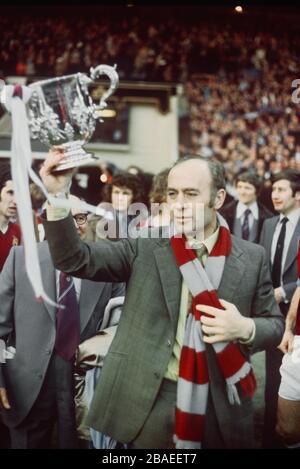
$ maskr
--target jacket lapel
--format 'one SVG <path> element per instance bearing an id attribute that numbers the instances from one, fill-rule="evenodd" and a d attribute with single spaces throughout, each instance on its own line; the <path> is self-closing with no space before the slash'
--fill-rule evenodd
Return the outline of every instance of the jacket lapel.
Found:
<path id="1" fill-rule="evenodd" d="M 275 216 L 274 218 L 269 219 L 265 222 L 269 224 L 268 229 L 267 231 L 266 229 L 266 244 L 264 244 L 265 250 L 266 248 L 267 257 L 269 260 L 270 266 L 271 264 L 271 251 L 274 233 L 276 226 L 279 220 L 279 216 Z"/>
<path id="2" fill-rule="evenodd" d="M 298 249 L 298 240 L 300 236 L 300 217 L 294 231 L 288 250 L 287 254 L 283 271 L 283 275 L 286 272 L 296 258 L 297 257 Z"/>
<path id="3" fill-rule="evenodd" d="M 79 300 L 80 320 L 80 331 L 83 332 L 91 316 L 94 311 L 96 306 L 103 291 L 104 287 L 104 283 L 95 282 L 83 279 L 81 285 L 80 296 Z"/>
<path id="4" fill-rule="evenodd" d="M 170 245 L 169 241 L 160 241 L 160 246 L 155 249 L 154 252 L 156 262 L 161 280 L 161 283 L 165 299 L 171 320 L 176 329 L 177 325 L 181 293 L 182 278 Z"/>
<path id="5" fill-rule="evenodd" d="M 265 214 L 262 207 L 261 207 L 259 203 L 258 204 L 258 225 L 257 236 L 255 241 L 258 242 L 259 240 L 259 239 L 263 224 L 265 220 L 266 219 Z"/>
<path id="6" fill-rule="evenodd" d="M 234 299 L 235 292 L 240 284 L 240 280 L 243 276 L 245 271 L 245 265 L 242 261 L 241 257 L 244 255 L 240 248 L 237 247 L 233 238 L 232 250 L 230 255 L 226 259 L 223 273 L 222 277 L 221 282 L 218 289 L 218 298 L 221 299 L 223 298 L 230 302 Z"/>
<path id="7" fill-rule="evenodd" d="M 38 248 L 40 264 L 41 268 L 41 275 L 44 289 L 49 298 L 56 303 L 57 298 L 56 289 L 56 283 L 55 270 L 51 259 L 48 244 L 45 242 L 38 244 Z M 55 323 L 56 319 L 56 307 L 46 302 L 43 303 L 51 318 Z"/>

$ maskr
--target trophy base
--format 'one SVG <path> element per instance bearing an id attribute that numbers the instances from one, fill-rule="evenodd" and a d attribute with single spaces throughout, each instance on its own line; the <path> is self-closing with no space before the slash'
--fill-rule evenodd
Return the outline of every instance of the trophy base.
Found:
<path id="1" fill-rule="evenodd" d="M 87 165 L 91 163 L 95 163 L 98 159 L 94 154 L 86 152 L 82 147 L 80 142 L 68 143 L 60 146 L 60 148 L 63 148 L 65 156 L 57 166 L 54 171 L 55 172 L 63 171 L 74 168 Z"/>

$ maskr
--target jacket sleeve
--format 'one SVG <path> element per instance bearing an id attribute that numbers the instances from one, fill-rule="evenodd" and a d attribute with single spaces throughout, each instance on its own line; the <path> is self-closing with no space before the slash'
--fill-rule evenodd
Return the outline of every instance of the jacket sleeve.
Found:
<path id="1" fill-rule="evenodd" d="M 295 291 L 297 286 L 297 280 L 296 278 L 294 282 L 290 282 L 282 285 L 283 288 L 286 295 L 286 299 L 290 302 Z"/>
<path id="2" fill-rule="evenodd" d="M 267 257 L 265 250 L 262 249 L 261 264 L 255 296 L 252 303 L 252 317 L 255 323 L 256 328 L 256 332 L 253 344 L 250 348 L 250 352 L 253 353 L 278 346 L 284 332 L 284 318 L 275 300 L 274 291 L 272 285 L 268 264 Z"/>
<path id="3" fill-rule="evenodd" d="M 14 310 L 15 286 L 15 257 L 16 249 L 21 249 L 19 248 L 13 247 L 4 265 L 4 267 L 0 275 L 0 336 L 1 344 L 0 353 L 4 353 L 7 337 L 13 332 L 14 328 L 13 312 Z M 0 357 L 0 387 L 5 387 L 3 372 L 3 366 L 5 366 L 5 357 Z"/>
<path id="4" fill-rule="evenodd" d="M 76 277 L 89 279 L 94 281 L 115 282 L 125 282 L 129 279 L 132 265 L 136 256 L 137 246 L 137 240 L 133 239 L 125 239 L 120 241 L 114 242 L 107 240 L 100 240 L 96 242 L 83 242 L 78 235 L 71 216 L 57 221 L 48 221 L 43 216 L 43 223 L 45 228 L 46 238 L 48 242 L 51 255 L 55 268 Z"/>

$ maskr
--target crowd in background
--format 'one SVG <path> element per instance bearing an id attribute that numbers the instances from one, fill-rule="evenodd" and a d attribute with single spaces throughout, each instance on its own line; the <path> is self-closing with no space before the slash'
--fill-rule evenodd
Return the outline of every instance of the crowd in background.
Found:
<path id="1" fill-rule="evenodd" d="M 69 15 L 41 16 L 25 15 L 12 17 L 3 15 L 0 20 L 1 32 L 0 64 L 3 74 L 38 76 L 49 75 L 49 76 L 73 73 L 79 70 L 88 72 L 90 67 L 102 63 L 117 64 L 120 80 L 129 80 L 164 81 L 184 83 L 194 73 L 205 73 L 216 74 L 221 71 L 232 76 L 247 71 L 251 77 L 265 81 L 271 92 L 277 93 L 276 83 L 289 74 L 297 74 L 299 70 L 297 56 L 300 50 L 300 42 L 297 29 L 279 30 L 264 23 L 257 24 L 253 21 L 235 21 L 231 18 L 220 19 L 216 14 L 208 19 L 203 17 L 203 11 L 197 11 L 196 16 L 182 17 L 167 10 L 166 18 L 161 17 L 157 9 L 157 15 L 115 15 L 113 8 L 110 14 L 97 11 L 92 15 L 81 10 L 80 16 Z M 189 9 L 185 9 L 186 16 Z"/>
<path id="2" fill-rule="evenodd" d="M 182 145 L 181 152 L 191 151 L 209 157 L 213 155 L 223 162 L 227 172 L 230 183 L 241 170 L 249 169 L 258 172 L 267 182 L 273 174 L 288 167 L 300 169 L 300 145 L 299 108 L 291 99 L 291 90 L 292 74 L 276 79 L 276 71 L 270 70 L 265 72 L 263 79 L 254 78 L 246 72 L 238 78 L 230 78 L 222 73 L 212 76 L 200 76 L 186 84 L 186 94 L 190 104 L 190 116 L 191 142 L 187 145 Z"/>
<path id="3" fill-rule="evenodd" d="M 224 163 L 228 177 L 228 190 L 234 195 L 233 179 L 243 169 L 254 170 L 264 177 L 266 185 L 273 174 L 287 167 L 300 168 L 300 116 L 298 104 L 292 102 L 292 82 L 300 76 L 299 64 L 300 40 L 296 28 L 282 29 L 252 21 L 222 20 L 218 17 L 202 18 L 200 14 L 188 20 L 169 13 L 166 19 L 136 15 L 117 15 L 113 12 L 102 14 L 74 16 L 11 17 L 3 15 L 0 19 L 0 71 L 2 75 L 25 75 L 31 77 L 58 76 L 78 72 L 88 72 L 91 67 L 102 63 L 117 64 L 120 80 L 135 80 L 178 83 L 182 84 L 187 102 L 186 116 L 188 120 L 187 131 L 181 133 L 180 155 L 188 152 L 199 153 L 208 157 L 215 155 Z"/>

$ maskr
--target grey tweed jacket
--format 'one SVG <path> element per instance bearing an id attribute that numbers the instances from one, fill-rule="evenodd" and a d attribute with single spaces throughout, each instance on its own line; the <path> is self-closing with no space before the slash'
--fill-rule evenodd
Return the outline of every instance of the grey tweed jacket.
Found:
<path id="1" fill-rule="evenodd" d="M 88 418 L 88 425 L 122 442 L 131 442 L 144 425 L 154 403 L 170 360 L 177 330 L 182 279 L 171 248 L 169 239 L 125 239 L 118 242 L 103 240 L 94 243 L 81 241 L 76 232 L 73 221 L 71 217 L 53 222 L 43 220 L 54 263 L 57 268 L 79 277 L 98 281 L 127 282 L 125 303 L 117 332 L 105 361 Z M 283 318 L 275 301 L 265 251 L 262 247 L 233 237 L 232 253 L 227 257 L 218 293 L 219 298 L 234 303 L 243 316 L 252 316 L 256 325 L 255 340 L 251 347 L 241 347 L 243 353 L 249 358 L 250 353 L 279 345 L 284 329 Z M 231 406 L 227 398 L 224 380 L 220 373 L 210 347 L 208 347 L 208 362 L 211 394 L 220 430 L 228 448 L 248 447 L 253 430 L 253 412 L 251 399 L 241 395 L 242 406 Z M 209 432 L 213 442 L 213 431 Z"/>

